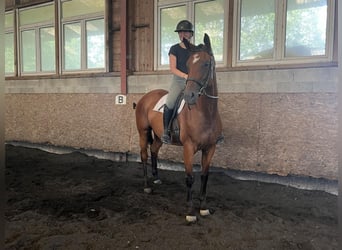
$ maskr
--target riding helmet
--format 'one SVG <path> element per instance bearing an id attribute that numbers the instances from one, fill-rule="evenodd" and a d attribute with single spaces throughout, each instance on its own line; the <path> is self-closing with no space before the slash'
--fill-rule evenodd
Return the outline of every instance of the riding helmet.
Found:
<path id="1" fill-rule="evenodd" d="M 193 28 L 193 24 L 190 22 L 186 20 L 183 20 L 181 21 L 177 24 L 175 32 L 178 32 L 182 31 L 191 32 L 193 33 L 194 32 Z"/>

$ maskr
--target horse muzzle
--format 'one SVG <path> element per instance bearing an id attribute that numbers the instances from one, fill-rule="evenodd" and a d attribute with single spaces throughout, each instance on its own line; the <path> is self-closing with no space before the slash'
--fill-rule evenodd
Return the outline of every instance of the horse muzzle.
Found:
<path id="1" fill-rule="evenodd" d="M 196 104 L 197 100 L 199 96 L 198 92 L 190 91 L 185 91 L 184 94 L 184 98 L 185 102 L 189 105 L 193 105 Z"/>

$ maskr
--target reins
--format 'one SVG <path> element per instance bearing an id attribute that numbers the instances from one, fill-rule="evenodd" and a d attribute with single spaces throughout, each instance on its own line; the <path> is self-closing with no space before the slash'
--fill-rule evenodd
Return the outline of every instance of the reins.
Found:
<path id="1" fill-rule="evenodd" d="M 206 90 L 206 89 L 208 86 L 210 78 L 213 79 L 214 69 L 213 56 L 211 56 L 210 62 L 209 69 L 206 76 L 204 81 L 195 79 L 193 78 L 188 78 L 186 81 L 186 85 L 188 81 L 192 81 L 196 83 L 200 88 L 198 93 L 199 97 L 200 95 L 204 95 L 208 97 L 209 98 L 216 99 L 220 98 L 218 96 L 214 96 L 207 93 Z"/>

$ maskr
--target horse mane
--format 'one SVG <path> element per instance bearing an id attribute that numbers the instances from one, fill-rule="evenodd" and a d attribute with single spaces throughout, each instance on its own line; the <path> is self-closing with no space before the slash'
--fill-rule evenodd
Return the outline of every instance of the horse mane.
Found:
<path id="1" fill-rule="evenodd" d="M 204 44 L 200 44 L 196 46 L 195 45 L 190 48 L 190 51 L 193 52 L 197 52 L 206 51 L 206 46 Z"/>
<path id="2" fill-rule="evenodd" d="M 188 48 L 190 52 L 190 53 L 205 52 L 207 52 L 210 56 L 214 56 L 213 55 L 211 48 L 209 48 L 204 44 L 200 44 L 196 46 L 196 45 L 191 44 L 190 43 Z"/>

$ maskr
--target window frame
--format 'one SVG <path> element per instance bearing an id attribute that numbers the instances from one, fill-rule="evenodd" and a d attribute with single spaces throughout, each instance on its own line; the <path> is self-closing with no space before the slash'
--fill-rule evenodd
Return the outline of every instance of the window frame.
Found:
<path id="1" fill-rule="evenodd" d="M 5 12 L 5 16 L 7 14 L 13 14 L 12 27 L 6 28 L 5 26 L 4 33 L 4 41 L 6 41 L 5 35 L 12 34 L 13 36 L 13 59 L 12 57 L 13 63 L 13 72 L 6 72 L 6 66 L 5 68 L 5 77 L 11 77 L 16 75 L 17 74 L 16 59 L 17 58 L 16 53 L 16 34 L 15 30 L 16 22 L 16 12 L 13 10 Z M 6 49 L 6 44 L 5 47 Z M 6 61 L 5 64 L 6 65 Z M 6 60 L 6 57 L 5 58 Z"/>
<path id="2" fill-rule="evenodd" d="M 43 71 L 42 68 L 42 51 L 40 35 L 41 29 L 48 28 L 54 28 L 54 26 L 49 25 L 45 25 L 32 27 L 19 28 L 19 37 L 20 43 L 18 44 L 19 58 L 19 76 L 34 75 L 52 75 L 56 74 L 56 58 L 55 61 L 55 66 L 53 71 Z M 36 64 L 35 71 L 30 72 L 24 71 L 23 67 L 24 65 L 23 59 L 23 55 L 22 32 L 29 31 L 33 30 L 35 34 L 35 44 L 36 52 L 35 50 Z M 55 45 L 55 49 L 56 51 L 56 47 Z"/>
<path id="3" fill-rule="evenodd" d="M 241 0 L 235 0 L 234 4 L 233 31 L 232 67 L 257 66 L 281 66 L 304 65 L 327 63 L 333 63 L 334 37 L 334 21 L 335 16 L 334 12 L 335 8 L 335 0 L 327 0 L 327 13 L 326 36 L 325 49 L 326 47 L 325 55 L 300 57 L 285 57 L 286 31 L 287 0 L 275 0 L 275 4 L 274 45 L 273 57 L 269 59 L 261 59 L 241 60 L 239 59 L 240 51 L 240 32 L 241 20 L 240 16 L 241 10 Z"/>
<path id="4" fill-rule="evenodd" d="M 50 2 L 37 5 L 21 8 L 16 10 L 16 18 L 17 26 L 16 30 L 17 36 L 16 42 L 17 52 L 17 63 L 18 61 L 17 72 L 18 76 L 43 75 L 55 75 L 57 67 L 56 58 L 55 61 L 55 69 L 52 71 L 42 71 L 41 62 L 42 61 L 41 56 L 41 50 L 42 48 L 40 42 L 40 30 L 46 28 L 54 28 L 55 34 L 55 40 L 56 42 L 56 30 L 55 17 L 49 22 L 37 22 L 37 23 L 21 25 L 20 22 L 20 12 L 23 11 L 42 7 L 52 5 L 55 11 L 56 6 L 55 6 L 54 2 Z M 34 30 L 35 34 L 35 41 L 36 55 L 35 53 L 36 60 L 35 71 L 29 72 L 24 72 L 23 65 L 23 51 L 22 36 L 22 32 L 29 30 Z M 55 42 L 55 50 L 56 52 L 56 44 Z"/>
<path id="5" fill-rule="evenodd" d="M 187 10 L 186 14 L 188 19 L 190 19 L 189 4 L 188 2 L 174 1 L 168 1 L 171 3 L 166 3 L 159 5 L 157 0 L 154 1 L 155 5 L 155 13 L 154 11 L 155 18 L 154 33 L 154 41 L 156 45 L 155 47 L 154 45 L 154 69 L 157 70 L 165 70 L 169 69 L 169 64 L 161 64 L 161 25 L 160 27 L 161 21 L 161 13 L 162 9 L 172 8 L 177 7 L 184 6 L 188 9 Z"/>
<path id="6" fill-rule="evenodd" d="M 187 8 L 186 15 L 188 16 L 185 18 L 194 24 L 195 14 L 195 5 L 201 3 L 210 2 L 213 0 L 190 0 L 186 1 L 176 0 L 167 0 L 161 1 L 155 0 L 154 3 L 155 7 L 154 10 L 154 42 L 157 46 L 154 46 L 154 70 L 169 70 L 169 64 L 161 64 L 161 25 L 161 13 L 162 9 L 184 6 Z M 224 8 L 224 26 L 223 35 L 224 39 L 223 46 L 223 54 L 222 61 L 217 61 L 216 63 L 217 67 L 223 67 L 227 65 L 228 57 L 228 20 L 229 16 L 225 14 L 229 12 L 229 1 L 223 0 Z M 195 31 L 192 41 L 198 44 L 202 43 L 203 37 L 195 37 Z M 177 36 L 177 34 L 174 35 Z"/>
<path id="7" fill-rule="evenodd" d="M 271 59 L 251 60 L 239 60 L 240 48 L 239 49 L 240 15 L 241 0 L 229 0 L 225 1 L 224 12 L 224 24 L 223 61 L 217 63 L 217 67 L 225 70 L 254 69 L 285 68 L 299 68 L 316 66 L 333 66 L 337 64 L 337 58 L 336 51 L 337 45 L 335 24 L 336 26 L 336 0 L 327 0 L 327 16 L 325 46 L 325 55 L 321 55 L 290 57 L 285 57 L 287 1 L 285 0 L 275 0 L 275 14 L 274 47 L 273 56 Z M 160 37 L 161 23 L 161 9 L 183 5 L 187 5 L 188 11 L 187 15 L 190 21 L 194 21 L 194 5 L 199 2 L 207 2 L 204 0 L 190 0 L 186 1 L 174 0 L 155 0 L 154 16 L 154 41 L 156 46 L 154 46 L 154 70 L 169 70 L 168 64 L 161 65 L 161 41 Z M 202 42 L 196 39 L 196 43 Z"/>
<path id="8" fill-rule="evenodd" d="M 22 4 L 17 5 L 6 11 L 5 14 L 13 13 L 13 28 L 9 28 L 5 29 L 5 34 L 13 32 L 14 68 L 14 72 L 9 72 L 4 75 L 8 78 L 52 77 L 78 74 L 86 75 L 100 73 L 108 73 L 110 65 L 109 58 L 109 54 L 111 50 L 108 45 L 108 0 L 103 0 L 103 11 L 99 11 L 95 13 L 68 18 L 62 19 L 62 14 L 61 10 L 63 2 L 69 0 L 46 0 L 42 2 Z M 88 57 L 87 48 L 87 21 L 102 19 L 103 25 L 103 41 L 104 55 L 103 53 L 104 66 L 100 68 L 88 68 L 80 70 L 63 70 L 62 63 L 64 61 L 63 52 L 63 22 L 73 22 L 77 21 L 82 22 L 85 28 L 83 35 L 85 40 L 82 49 L 81 54 L 84 54 L 85 66 L 87 63 Z M 54 71 L 43 71 L 42 65 L 43 59 L 41 58 L 42 54 L 41 39 L 41 30 L 48 27 L 54 29 Z M 35 40 L 34 45 L 36 50 L 35 59 L 35 71 L 24 72 L 22 33 L 23 31 L 33 30 L 35 35 Z M 21 25 L 20 22 L 20 12 L 27 10 L 39 8 L 46 6 L 52 6 L 54 15 L 54 18 L 48 21 L 27 22 Z"/>
<path id="9" fill-rule="evenodd" d="M 106 9 L 102 15 L 98 12 L 90 15 L 81 15 L 63 19 L 61 14 L 60 15 L 60 30 L 59 34 L 60 52 L 59 54 L 60 58 L 60 74 L 64 75 L 68 74 L 83 73 L 100 73 L 107 72 L 108 67 L 107 56 L 108 52 L 106 43 L 107 39 L 107 34 L 106 17 L 105 18 Z M 88 68 L 87 63 L 87 58 L 88 54 L 87 47 L 87 36 L 86 23 L 89 21 L 98 20 L 102 19 L 104 23 L 104 68 Z M 65 46 L 64 41 L 64 25 L 68 24 L 72 24 L 75 23 L 79 23 L 81 27 L 81 69 L 72 70 L 68 70 L 64 68 L 65 64 L 65 59 L 64 50 Z M 62 5 L 59 11 L 61 13 L 62 9 L 61 11 Z"/>

